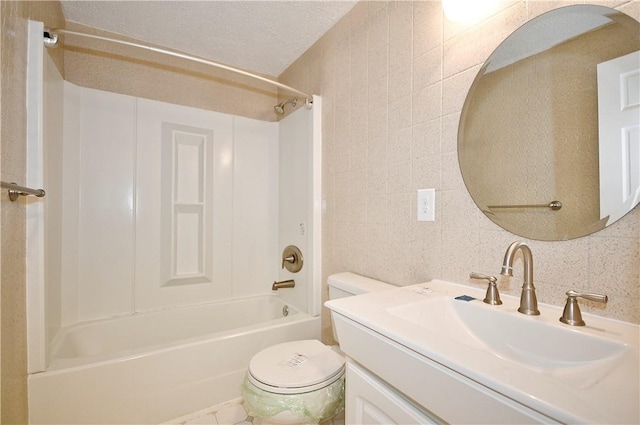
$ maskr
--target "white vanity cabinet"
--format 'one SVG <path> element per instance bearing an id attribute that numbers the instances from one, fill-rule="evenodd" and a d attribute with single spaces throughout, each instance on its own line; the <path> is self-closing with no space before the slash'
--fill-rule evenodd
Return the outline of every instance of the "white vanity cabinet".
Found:
<path id="1" fill-rule="evenodd" d="M 347 361 L 346 383 L 345 424 L 369 425 L 414 424 L 439 424 L 443 423 L 417 407 L 395 391 L 385 383 L 363 368 L 352 361 Z"/>
<path id="2" fill-rule="evenodd" d="M 346 382 L 346 424 L 430 424 L 453 423 L 495 424 L 551 424 L 559 422 L 486 387 L 418 354 L 407 348 L 339 314 L 332 314 L 342 349 L 349 357 Z"/>

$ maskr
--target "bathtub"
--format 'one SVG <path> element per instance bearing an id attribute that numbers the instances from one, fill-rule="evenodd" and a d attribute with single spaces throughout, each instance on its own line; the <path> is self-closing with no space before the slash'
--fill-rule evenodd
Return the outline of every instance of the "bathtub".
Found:
<path id="1" fill-rule="evenodd" d="M 283 302 L 275 294 L 152 312 L 78 324 L 61 329 L 52 343 L 51 357 L 47 371 L 29 375 L 29 408 L 30 424 L 87 424 L 98 423 L 121 424 L 157 424 L 240 396 L 240 387 L 251 356 L 266 347 L 290 340 L 320 338 L 320 318 L 310 316 Z"/>

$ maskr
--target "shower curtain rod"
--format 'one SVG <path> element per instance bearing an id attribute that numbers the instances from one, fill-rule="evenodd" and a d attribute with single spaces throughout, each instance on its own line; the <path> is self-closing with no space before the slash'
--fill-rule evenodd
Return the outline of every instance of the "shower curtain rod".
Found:
<path id="1" fill-rule="evenodd" d="M 57 45 L 58 39 L 58 34 L 65 34 L 89 38 L 138 48 L 175 57 L 184 59 L 218 68 L 256 79 L 276 86 L 277 87 L 305 97 L 305 102 L 308 106 L 312 105 L 313 99 L 312 95 L 278 82 L 252 73 L 206 59 L 177 51 L 159 48 L 138 43 L 115 39 L 113 38 L 64 29 L 57 28 L 55 29 L 45 29 L 44 34 L 44 44 L 48 47 L 53 47 Z"/>

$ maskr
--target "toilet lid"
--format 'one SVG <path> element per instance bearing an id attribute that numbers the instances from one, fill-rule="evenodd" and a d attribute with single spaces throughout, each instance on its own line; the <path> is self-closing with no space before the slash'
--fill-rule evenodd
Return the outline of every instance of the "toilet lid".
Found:
<path id="1" fill-rule="evenodd" d="M 317 340 L 303 340 L 283 343 L 275 345 L 261 351 L 252 358 L 249 365 L 249 376 L 255 385 L 269 391 L 274 391 L 274 388 L 266 388 L 259 383 L 265 384 L 270 387 L 277 387 L 277 392 L 286 393 L 288 389 L 300 392 L 316 389 L 304 387 L 315 387 L 319 384 L 328 385 L 340 377 L 344 371 L 344 358 Z"/>

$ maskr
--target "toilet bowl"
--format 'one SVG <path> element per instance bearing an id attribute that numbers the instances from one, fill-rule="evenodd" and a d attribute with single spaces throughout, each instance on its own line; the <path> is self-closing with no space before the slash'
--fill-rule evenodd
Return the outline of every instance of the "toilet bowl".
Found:
<path id="1" fill-rule="evenodd" d="M 316 340 L 302 340 L 282 343 L 266 348 L 255 355 L 250 362 L 242 390 L 245 406 L 254 420 L 254 425 L 279 424 L 316 424 L 331 418 L 344 411 L 344 387 L 345 359 L 336 347 L 329 347 Z M 329 298 L 334 299 L 377 291 L 391 289 L 392 285 L 347 272 L 333 275 L 328 278 Z"/>
<path id="2" fill-rule="evenodd" d="M 245 403 L 251 415 L 255 417 L 254 423 L 267 424 L 314 424 L 330 418 L 344 410 L 344 385 L 345 363 L 343 356 L 317 340 L 302 340 L 278 344 L 261 351 L 251 359 L 243 390 Z"/>

